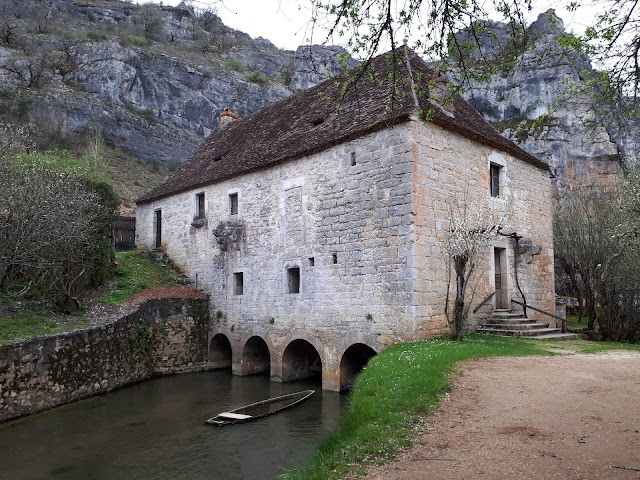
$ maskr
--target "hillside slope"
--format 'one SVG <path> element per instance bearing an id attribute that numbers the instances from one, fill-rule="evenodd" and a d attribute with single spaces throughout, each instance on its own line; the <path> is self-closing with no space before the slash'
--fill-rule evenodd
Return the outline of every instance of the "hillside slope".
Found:
<path id="1" fill-rule="evenodd" d="M 71 0 L 4 0 L 0 6 L 0 108 L 9 119 L 34 122 L 41 145 L 59 147 L 84 135 L 91 129 L 98 129 L 108 144 L 156 167 L 172 169 L 185 159 L 210 131 L 218 127 L 218 113 L 230 105 L 241 115 L 247 115 L 291 94 L 295 89 L 307 87 L 338 71 L 340 49 L 329 47 L 300 47 L 297 52 L 280 50 L 264 39 L 252 39 L 246 34 L 226 27 L 215 14 L 209 11 L 196 12 L 184 3 L 176 7 L 138 5 L 112 0 L 75 1 Z"/>

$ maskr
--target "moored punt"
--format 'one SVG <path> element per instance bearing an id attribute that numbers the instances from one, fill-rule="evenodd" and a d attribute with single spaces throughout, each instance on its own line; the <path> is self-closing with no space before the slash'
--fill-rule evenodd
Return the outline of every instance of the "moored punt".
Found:
<path id="1" fill-rule="evenodd" d="M 279 412 L 298 404 L 307 399 L 316 392 L 313 390 L 306 390 L 304 391 L 288 394 L 257 402 L 226 412 L 222 412 L 214 417 L 207 419 L 204 423 L 209 425 L 222 426 L 238 423 L 242 423 L 265 417 Z"/>

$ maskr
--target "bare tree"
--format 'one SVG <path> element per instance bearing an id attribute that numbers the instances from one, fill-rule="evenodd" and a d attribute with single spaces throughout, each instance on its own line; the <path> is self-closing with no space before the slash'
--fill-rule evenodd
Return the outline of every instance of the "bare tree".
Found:
<path id="1" fill-rule="evenodd" d="M 3 142 L 0 151 L 0 290 L 13 278 L 23 285 L 23 294 L 32 291 L 52 296 L 57 306 L 64 311 L 80 305 L 78 294 L 103 277 L 110 265 L 112 249 L 110 239 L 112 216 L 117 200 L 110 187 L 99 179 L 83 175 L 81 169 L 57 167 L 56 162 L 66 166 L 71 165 L 70 158 L 58 159 L 48 155 L 16 155 L 15 151 L 23 151 L 29 143 L 28 136 L 20 129 L 0 125 Z"/>
<path id="2" fill-rule="evenodd" d="M 485 253 L 507 221 L 509 214 L 509 209 L 506 204 L 504 208 L 496 209 L 489 199 L 475 199 L 469 198 L 468 189 L 460 196 L 453 196 L 448 199 L 448 225 L 443 229 L 439 238 L 441 250 L 446 264 L 447 280 L 447 293 L 445 301 L 445 312 L 453 339 L 462 340 L 466 332 L 469 309 L 471 303 L 468 299 L 468 291 L 473 276 L 477 270 L 477 262 L 480 256 Z M 452 275 L 455 283 L 455 296 L 453 302 L 453 313 L 450 309 Z"/>
<path id="3" fill-rule="evenodd" d="M 640 274 L 637 270 L 640 253 L 640 243 L 636 230 L 638 214 L 633 212 L 634 197 L 633 192 L 638 192 L 638 185 L 629 185 L 635 181 L 627 178 L 625 187 L 621 189 L 584 188 L 567 192 L 558 205 L 554 213 L 554 237 L 556 261 L 560 269 L 557 273 L 560 279 L 566 278 L 568 293 L 574 295 L 580 300 L 580 314 L 587 317 L 589 330 L 594 331 L 597 325 L 601 338 L 632 341 L 638 332 L 640 297 Z"/>

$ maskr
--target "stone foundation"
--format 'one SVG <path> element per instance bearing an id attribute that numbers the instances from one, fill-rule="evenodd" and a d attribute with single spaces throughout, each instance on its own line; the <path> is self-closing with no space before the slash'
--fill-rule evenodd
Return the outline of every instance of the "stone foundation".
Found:
<path id="1" fill-rule="evenodd" d="M 152 299 L 143 304 L 135 311 L 110 324 L 58 335 L 42 337 L 0 347 L 0 423 L 115 389 L 159 375 L 198 371 L 207 368 L 209 319 L 208 300 L 188 298 L 184 299 Z"/>

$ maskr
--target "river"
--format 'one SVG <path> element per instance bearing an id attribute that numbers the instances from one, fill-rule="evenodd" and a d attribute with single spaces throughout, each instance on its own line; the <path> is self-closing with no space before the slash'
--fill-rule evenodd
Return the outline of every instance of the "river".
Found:
<path id="1" fill-rule="evenodd" d="M 319 441 L 337 428 L 341 410 L 346 405 L 346 397 L 337 393 L 321 391 L 319 384 L 304 381 L 284 384 L 270 382 L 266 376 L 237 377 L 226 371 L 213 371 L 158 378 L 0 426 L 0 480 L 130 480 L 164 479 L 213 480 L 271 480 L 287 469 L 296 468 L 314 453 Z M 245 424 L 218 427 L 202 425 L 204 420 L 220 412 L 264 399 L 310 388 L 317 392 L 307 401 L 279 414 Z"/>

